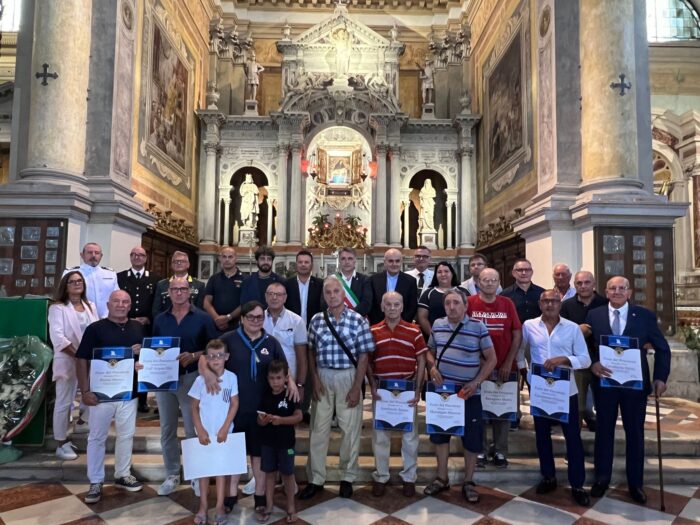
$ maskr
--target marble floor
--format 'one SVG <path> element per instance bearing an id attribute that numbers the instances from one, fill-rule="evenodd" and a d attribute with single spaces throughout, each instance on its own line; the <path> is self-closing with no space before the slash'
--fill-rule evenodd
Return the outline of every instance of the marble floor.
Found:
<path id="1" fill-rule="evenodd" d="M 624 487 L 613 488 L 602 498 L 593 501 L 590 507 L 579 507 L 573 501 L 567 488 L 561 487 L 546 496 L 536 495 L 534 486 L 507 483 L 495 488 L 480 486 L 481 501 L 477 504 L 467 504 L 462 498 L 457 485 L 435 497 L 422 496 L 422 486 L 413 498 L 403 497 L 399 486 L 390 486 L 382 498 L 372 497 L 370 486 L 356 486 L 353 499 L 340 499 L 337 494 L 337 486 L 329 486 L 309 502 L 297 502 L 298 524 L 373 525 L 468 525 L 473 524 L 606 525 L 629 524 L 680 525 L 700 523 L 700 488 L 696 486 L 665 486 L 665 512 L 660 511 L 660 493 L 657 487 L 645 487 L 649 502 L 644 507 L 631 501 Z M 106 484 L 101 502 L 89 505 L 82 501 L 88 485 L 46 482 L 23 484 L 0 482 L 0 525 L 129 525 L 135 523 L 156 525 L 192 523 L 198 501 L 189 487 L 184 485 L 170 496 L 160 498 L 156 493 L 157 485 L 148 485 L 139 493 L 127 493 Z M 255 524 L 252 498 L 244 496 L 229 517 L 229 524 Z M 269 523 L 285 523 L 284 496 L 280 491 L 276 496 L 277 507 Z M 210 501 L 215 499 L 212 491 Z"/>

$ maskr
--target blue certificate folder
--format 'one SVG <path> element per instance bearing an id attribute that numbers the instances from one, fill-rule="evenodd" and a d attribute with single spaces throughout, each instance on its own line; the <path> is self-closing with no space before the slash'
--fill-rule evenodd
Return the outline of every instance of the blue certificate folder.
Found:
<path id="1" fill-rule="evenodd" d="M 552 385 L 557 382 L 562 381 L 568 382 L 572 379 L 571 374 L 571 369 L 564 367 L 555 367 L 551 372 L 546 370 L 541 364 L 532 363 L 532 377 L 537 376 L 543 378 L 547 384 Z M 531 404 L 531 415 L 536 416 L 550 418 L 564 423 L 568 423 L 569 417 L 568 411 L 569 403 L 569 388 L 567 383 L 566 392 L 561 393 L 560 401 L 563 409 L 565 406 L 567 412 L 554 410 L 549 412 Z M 531 388 L 533 388 L 532 381 L 531 382 Z"/>
<path id="2" fill-rule="evenodd" d="M 485 396 L 484 393 L 483 382 L 482 385 L 481 393 L 482 397 L 482 412 L 483 419 L 490 420 L 496 420 L 498 419 L 512 421 L 517 421 L 517 410 L 512 412 L 505 412 L 499 415 L 493 413 L 483 408 L 485 404 L 484 401 Z M 506 382 L 506 383 L 501 384 L 501 387 L 514 387 L 516 391 L 515 398 L 516 408 L 519 394 L 518 389 L 518 372 L 511 372 Z M 497 372 L 493 372 L 489 380 L 489 381 L 497 382 Z"/>
<path id="3" fill-rule="evenodd" d="M 427 394 L 433 393 L 437 394 L 447 401 L 448 396 L 455 403 L 459 402 L 462 406 L 462 421 L 464 421 L 464 401 L 456 395 L 461 389 L 461 385 L 451 382 L 444 382 L 440 387 L 432 382 L 427 382 Z M 440 425 L 426 423 L 426 430 L 428 434 L 448 434 L 452 435 L 463 436 L 465 431 L 464 424 L 458 425 L 450 425 L 446 428 Z M 426 404 L 430 402 L 426 394 Z"/>
<path id="4" fill-rule="evenodd" d="M 180 337 L 153 337 L 151 338 L 144 338 L 141 349 L 145 348 L 154 350 L 160 354 L 172 348 L 180 348 Z M 176 391 L 178 387 L 178 380 L 167 381 L 158 385 L 145 381 L 137 381 L 137 391 L 140 393 L 145 392 L 168 391 Z"/>
<path id="5" fill-rule="evenodd" d="M 611 348 L 615 350 L 624 352 L 629 349 L 639 349 L 639 339 L 618 335 L 610 335 L 608 336 L 601 336 L 600 344 Z M 635 390 L 643 390 L 643 380 L 634 380 L 619 382 L 611 378 L 601 377 L 600 382 L 601 387 L 627 388 Z M 640 359 L 646 356 L 638 350 Z M 641 370 L 641 362 L 640 367 Z"/>
<path id="6" fill-rule="evenodd" d="M 414 425 L 414 418 L 415 408 L 408 406 L 406 398 L 410 395 L 411 400 L 415 395 L 415 381 L 407 380 L 391 379 L 393 380 L 379 380 L 378 386 L 378 390 L 383 390 L 391 392 L 392 399 L 398 403 L 394 405 L 395 410 L 391 410 L 391 414 L 388 414 L 386 419 L 375 416 L 374 429 L 381 430 L 412 432 Z M 411 420 L 400 421 L 397 418 L 401 419 L 406 418 Z M 381 402 L 385 400 L 383 395 Z"/>
<path id="7" fill-rule="evenodd" d="M 134 369 L 133 365 L 133 350 L 129 347 L 105 347 L 93 349 L 93 359 L 91 365 L 91 391 L 97 396 L 99 403 L 106 402 L 127 401 L 132 399 L 133 379 Z M 95 383 L 95 374 L 97 373 L 106 380 L 103 388 L 99 383 Z M 128 370 L 119 364 L 125 360 L 132 360 Z"/>

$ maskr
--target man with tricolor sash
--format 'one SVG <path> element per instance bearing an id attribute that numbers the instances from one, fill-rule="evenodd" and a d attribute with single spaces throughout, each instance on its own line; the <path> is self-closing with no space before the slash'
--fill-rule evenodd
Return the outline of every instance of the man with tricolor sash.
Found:
<path id="1" fill-rule="evenodd" d="M 356 253 L 354 249 L 350 247 L 343 247 L 339 253 L 339 267 L 340 271 L 336 274 L 342 286 L 345 293 L 345 302 L 346 306 L 358 312 L 360 315 L 367 316 L 370 310 L 372 303 L 372 292 L 369 281 L 369 278 L 365 275 L 356 271 Z"/>

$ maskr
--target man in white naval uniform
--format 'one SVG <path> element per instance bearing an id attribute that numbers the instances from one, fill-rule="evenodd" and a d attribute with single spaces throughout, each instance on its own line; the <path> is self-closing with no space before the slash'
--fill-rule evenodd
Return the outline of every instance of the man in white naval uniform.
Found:
<path id="1" fill-rule="evenodd" d="M 79 270 L 86 281 L 86 290 L 87 298 L 96 305 L 97 311 L 99 318 L 106 318 L 108 314 L 107 303 L 112 292 L 119 289 L 117 276 L 114 270 L 100 265 L 103 255 L 100 245 L 96 243 L 87 243 L 83 248 L 80 256 L 83 262 L 78 266 L 64 270 L 63 275 L 72 270 Z"/>

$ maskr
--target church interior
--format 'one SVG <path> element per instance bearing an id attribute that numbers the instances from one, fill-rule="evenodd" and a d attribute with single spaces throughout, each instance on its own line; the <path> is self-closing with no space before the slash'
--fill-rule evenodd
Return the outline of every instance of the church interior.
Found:
<path id="1" fill-rule="evenodd" d="M 129 268 L 129 248 L 140 245 L 147 251 L 149 271 L 167 277 L 170 257 L 177 250 L 189 254 L 192 274 L 205 281 L 218 271 L 217 254 L 222 246 L 235 246 L 241 271 L 253 272 L 255 247 L 268 244 L 275 250 L 274 272 L 294 276 L 296 253 L 303 248 L 314 253 L 314 274 L 322 278 L 336 272 L 338 248 L 356 247 L 359 273 L 383 271 L 383 254 L 389 247 L 402 250 L 405 271 L 413 267 L 413 251 L 422 245 L 432 249 L 432 261 L 450 260 L 462 280 L 468 278 L 470 255 L 481 252 L 500 273 L 503 287 L 512 284 L 511 267 L 519 257 L 531 260 L 536 284 L 551 287 L 550 269 L 559 262 L 595 273 L 598 291 L 612 275 L 627 275 L 633 288 L 632 300 L 654 311 L 674 350 L 674 396 L 699 401 L 698 354 L 700 335 L 700 0 L 0 0 L 0 296 L 51 295 L 64 269 L 79 264 L 81 247 L 89 241 L 101 244 L 104 264 L 117 270 Z"/>

